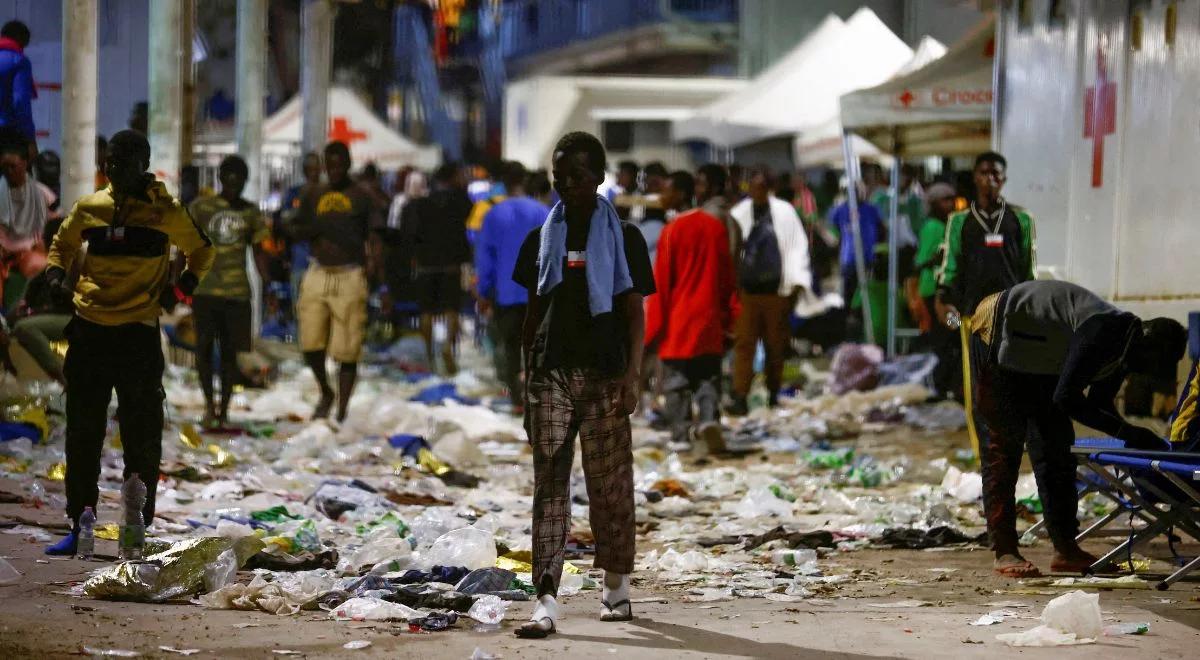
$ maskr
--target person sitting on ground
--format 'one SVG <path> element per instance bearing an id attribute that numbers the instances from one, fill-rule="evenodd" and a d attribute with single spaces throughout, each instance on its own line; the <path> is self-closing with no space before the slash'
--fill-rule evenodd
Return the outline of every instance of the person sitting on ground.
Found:
<path id="1" fill-rule="evenodd" d="M 1005 577 L 1024 578 L 1040 575 L 1036 567 L 1020 555 L 1016 525 L 1015 491 L 1023 450 L 1027 445 L 1054 550 L 1052 572 L 1082 572 L 1097 560 L 1076 543 L 1078 496 L 1075 486 L 1074 421 L 1124 441 L 1127 448 L 1169 450 L 1169 443 L 1150 430 L 1128 423 L 1117 413 L 1113 400 L 1129 373 L 1174 374 L 1186 343 L 1186 331 L 1178 322 L 1163 317 L 1145 321 L 1118 309 L 1085 288 L 1066 282 L 1033 280 L 985 297 L 974 310 L 970 341 L 975 407 L 983 426 L 979 430 L 984 506 L 996 573 Z"/>
<path id="2" fill-rule="evenodd" d="M 638 405 L 644 336 L 643 297 L 655 292 L 646 244 L 637 227 L 621 222 L 613 205 L 595 192 L 604 175 L 606 154 L 599 140 L 588 133 L 575 132 L 561 137 L 553 152 L 553 181 L 562 201 L 553 208 L 542 226 L 529 234 L 521 248 L 512 279 L 527 289 L 528 310 L 522 335 L 526 362 L 526 426 L 534 453 L 533 578 L 537 592 L 537 604 L 529 622 L 517 629 L 517 636 L 539 638 L 555 633 L 558 616 L 557 596 L 571 516 L 570 486 L 575 436 L 579 434 L 596 548 L 594 567 L 604 570 L 601 621 L 631 621 L 629 582 L 635 559 L 635 520 L 630 415 Z"/>
<path id="3" fill-rule="evenodd" d="M 124 479 L 137 475 L 146 487 L 145 524 L 153 520 L 162 449 L 163 425 L 163 359 L 158 322 L 164 300 L 175 300 L 176 288 L 190 296 L 213 263 L 214 253 L 210 240 L 160 182 L 149 173 L 150 147 L 145 135 L 128 129 L 115 134 L 107 147 L 106 170 L 110 187 L 79 199 L 55 236 L 48 255 L 47 286 L 63 295 L 68 273 L 81 259 L 80 276 L 74 288 L 75 315 L 65 331 L 70 342 L 63 369 L 66 380 L 66 481 L 67 513 L 72 523 L 72 533 L 45 551 L 51 555 L 71 555 L 75 553 L 80 514 L 97 504 L 102 447 L 105 438 L 109 403 L 115 388 L 120 408 L 120 436 L 124 451 Z M 187 265 L 175 284 L 170 283 L 170 248 L 174 244 L 184 256 Z"/>
<path id="4" fill-rule="evenodd" d="M 197 339 L 196 364 L 205 403 L 205 413 L 202 424 L 210 428 L 227 426 L 230 402 L 234 386 L 240 377 L 236 356 L 252 351 L 251 285 L 246 266 L 246 249 L 252 248 L 261 282 L 268 281 L 268 263 L 261 244 L 269 237 L 269 227 L 257 204 L 241 197 L 249 176 L 248 164 L 238 155 L 229 155 L 219 165 L 220 194 L 197 198 L 190 206 L 190 214 L 215 244 L 216 256 L 212 270 L 195 291 L 192 307 Z M 213 384 L 213 347 L 219 348 L 221 395 L 219 405 L 215 398 Z"/>
<path id="5" fill-rule="evenodd" d="M 3 288 L 3 309 L 11 311 L 23 296 L 27 281 L 44 270 L 46 263 L 45 246 L 42 242 L 43 230 L 51 216 L 49 208 L 56 200 L 53 191 L 30 175 L 28 155 L 29 145 L 23 135 L 12 129 L 0 128 L 0 169 L 3 175 L 0 179 L 0 284 Z"/>
<path id="6" fill-rule="evenodd" d="M 0 344 L 5 365 L 11 372 L 16 373 L 10 354 L 10 340 L 15 340 L 52 380 L 65 385 L 62 359 L 54 349 L 51 343 L 64 340 L 66 328 L 74 312 L 74 307 L 68 296 L 60 295 L 47 284 L 47 272 L 43 271 L 32 279 L 26 289 L 24 298 L 11 317 L 12 327 L 4 331 Z M 43 244 L 50 245 L 64 219 L 60 218 L 48 221 L 43 234 Z M 66 285 L 73 289 L 78 273 L 78 263 L 67 278 Z"/>

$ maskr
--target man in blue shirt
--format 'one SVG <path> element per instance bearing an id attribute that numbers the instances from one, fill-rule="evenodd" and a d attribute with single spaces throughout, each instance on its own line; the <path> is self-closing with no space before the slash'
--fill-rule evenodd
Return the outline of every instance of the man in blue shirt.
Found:
<path id="1" fill-rule="evenodd" d="M 31 100 L 36 97 L 33 81 L 31 62 L 24 54 L 24 50 L 28 45 L 31 37 L 29 29 L 23 22 L 13 20 L 6 23 L 0 30 L 0 82 L 0 127 L 15 129 L 23 135 L 30 145 L 30 160 L 36 155 L 36 133 L 31 110 Z"/>
<path id="2" fill-rule="evenodd" d="M 858 280 L 853 233 L 851 225 L 849 202 L 848 200 L 834 208 L 830 215 L 830 224 L 837 230 L 841 241 L 839 259 L 842 282 L 842 293 L 847 310 L 853 299 L 859 284 Z M 866 272 L 871 273 L 875 254 L 874 247 L 884 233 L 881 216 L 875 206 L 867 202 L 865 195 L 860 191 L 858 198 L 858 211 L 860 232 Z"/>
<path id="3" fill-rule="evenodd" d="M 480 232 L 476 239 L 475 266 L 477 277 L 477 294 L 481 315 L 491 315 L 490 331 L 494 346 L 494 361 L 497 376 L 506 387 L 515 408 L 522 412 L 524 398 L 520 380 L 522 327 L 527 309 L 528 293 L 509 276 L 514 270 L 522 243 L 530 232 L 544 223 L 549 212 L 548 207 L 526 195 L 525 188 L 526 169 L 519 162 L 509 162 L 502 165 L 502 179 L 509 196 L 497 204 L 485 215 Z"/>

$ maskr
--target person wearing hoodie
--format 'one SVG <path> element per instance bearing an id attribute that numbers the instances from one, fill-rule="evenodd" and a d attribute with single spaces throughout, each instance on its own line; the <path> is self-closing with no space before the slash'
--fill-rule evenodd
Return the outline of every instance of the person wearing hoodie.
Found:
<path id="1" fill-rule="evenodd" d="M 30 29 L 20 21 L 13 20 L 6 23 L 0 30 L 0 127 L 17 129 L 27 140 L 30 160 L 37 154 L 36 130 L 32 115 L 31 102 L 37 96 L 32 75 L 32 64 L 24 52 L 31 39 Z"/>
<path id="2" fill-rule="evenodd" d="M 75 314 L 65 331 L 70 344 L 65 360 L 66 394 L 66 480 L 67 514 L 72 522 L 72 533 L 45 551 L 52 555 L 70 555 L 75 553 L 80 516 L 86 507 L 96 508 L 101 455 L 112 392 L 116 390 L 120 411 L 120 431 L 124 454 L 124 477 L 138 475 L 148 491 L 142 516 L 148 525 L 153 519 L 162 448 L 164 363 L 158 321 L 164 306 L 173 307 L 179 293 L 190 296 L 213 263 L 215 252 L 210 240 L 160 182 L 148 173 L 151 149 L 145 136 L 130 129 L 112 136 L 104 163 L 110 186 L 79 199 L 55 236 L 48 254 L 47 285 L 60 300 L 72 294 Z M 172 244 L 185 256 L 186 267 L 175 283 L 170 282 L 170 260 Z M 79 277 L 72 291 L 65 288 L 67 273 L 82 259 Z"/>
<path id="3" fill-rule="evenodd" d="M 737 283 L 742 310 L 735 326 L 733 400 L 727 412 L 734 416 L 748 413 L 747 399 L 752 381 L 754 353 L 759 340 L 763 340 L 766 356 L 765 374 L 770 406 L 776 406 L 782 383 L 784 360 L 790 337 L 790 314 L 802 291 L 812 288 L 807 236 L 792 204 L 774 196 L 772 175 L 766 168 L 756 168 L 749 173 L 749 196 L 732 208 L 730 214 L 736 222 L 744 239 L 737 271 Z"/>

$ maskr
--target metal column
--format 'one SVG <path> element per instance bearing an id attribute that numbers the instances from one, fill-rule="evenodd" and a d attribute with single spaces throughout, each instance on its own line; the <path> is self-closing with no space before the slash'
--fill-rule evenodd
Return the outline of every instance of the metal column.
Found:
<path id="1" fill-rule="evenodd" d="M 78 199 L 94 192 L 96 167 L 96 131 L 98 74 L 97 41 L 97 0 L 62 0 L 63 87 L 62 102 L 62 164 L 61 209 L 70 209 Z"/>
<path id="2" fill-rule="evenodd" d="M 264 99 L 266 90 L 267 0 L 238 0 L 237 19 L 236 143 L 238 152 L 248 163 L 250 173 L 244 195 L 247 199 L 258 200 L 264 191 L 264 169 L 262 159 Z"/>
<path id="3" fill-rule="evenodd" d="M 149 106 L 148 137 L 151 149 L 150 171 L 174 194 L 178 194 L 181 163 L 180 158 L 183 114 L 181 76 L 181 25 L 184 7 L 181 0 L 156 0 L 149 3 Z"/>
<path id="4" fill-rule="evenodd" d="M 334 8 L 330 0 L 305 0 L 302 10 L 301 79 L 301 89 L 303 112 L 302 137 L 302 150 L 306 153 L 310 151 L 321 151 L 327 139 L 328 123 L 328 98 L 331 75 Z"/>
<path id="5" fill-rule="evenodd" d="M 901 159 L 897 153 L 894 159 L 891 175 L 889 213 L 890 219 L 888 257 L 888 283 L 886 356 L 890 359 L 896 356 L 896 334 L 898 310 L 897 311 L 896 296 L 898 287 L 899 227 L 899 187 Z"/>
<path id="6" fill-rule="evenodd" d="M 196 17 L 196 0 L 181 0 L 180 45 L 180 71 L 181 117 L 180 159 L 181 167 L 191 164 L 194 154 L 196 115 L 197 114 L 195 69 L 193 61 L 193 45 Z"/>

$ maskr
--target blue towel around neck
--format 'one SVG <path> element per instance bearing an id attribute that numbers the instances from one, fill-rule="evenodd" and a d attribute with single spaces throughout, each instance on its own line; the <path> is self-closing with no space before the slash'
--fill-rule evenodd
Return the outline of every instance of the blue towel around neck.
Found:
<path id="1" fill-rule="evenodd" d="M 593 316 L 611 312 L 613 297 L 633 287 L 624 248 L 623 232 L 620 219 L 611 203 L 602 196 L 597 195 L 597 205 L 591 219 L 587 241 L 585 274 L 588 287 L 589 308 Z M 564 204 L 560 201 L 551 210 L 541 230 L 538 264 L 539 271 L 537 293 L 544 296 L 563 280 L 563 261 L 566 254 L 567 223 Z"/>

